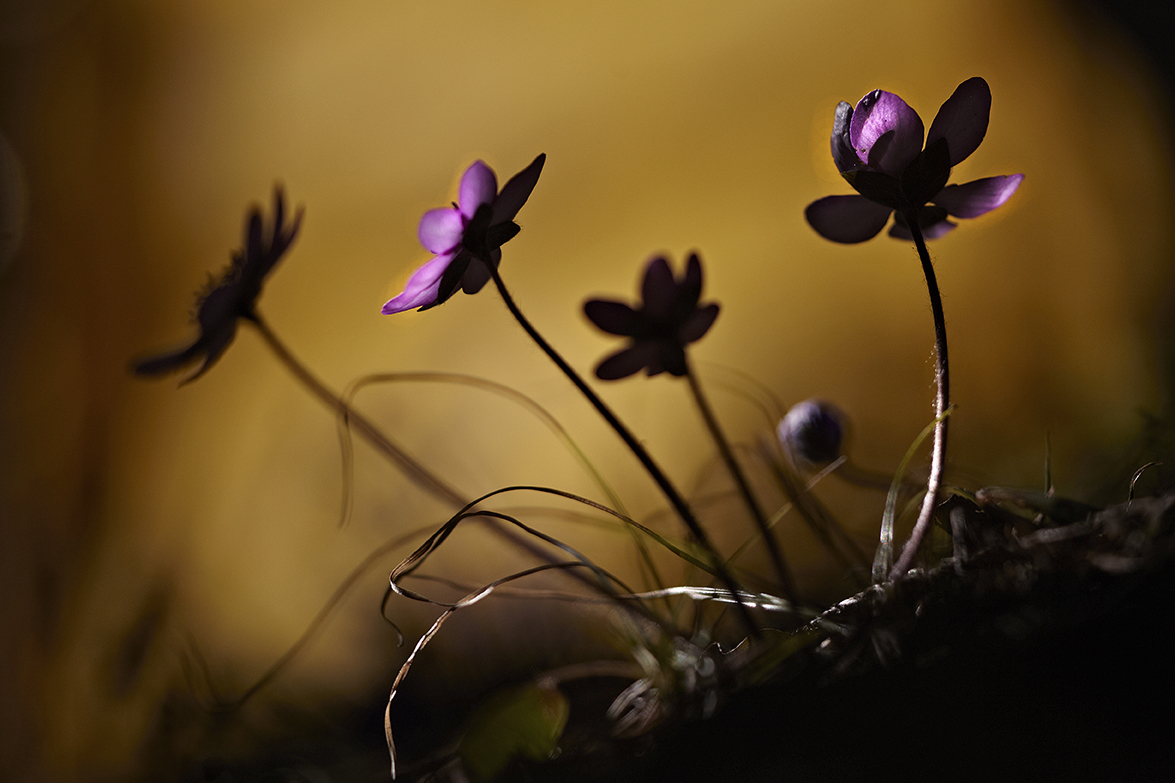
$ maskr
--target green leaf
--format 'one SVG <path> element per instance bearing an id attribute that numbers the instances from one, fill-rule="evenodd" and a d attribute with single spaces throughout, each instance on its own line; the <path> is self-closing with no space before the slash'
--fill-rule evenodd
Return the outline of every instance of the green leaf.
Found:
<path id="1" fill-rule="evenodd" d="M 499 690 L 474 710 L 467 722 L 467 729 L 459 745 L 458 753 L 470 778 L 476 781 L 490 781 L 500 775 L 510 762 L 522 758 L 540 761 L 548 759 L 555 753 L 568 717 L 569 707 L 567 699 L 552 682 L 541 682 Z"/>

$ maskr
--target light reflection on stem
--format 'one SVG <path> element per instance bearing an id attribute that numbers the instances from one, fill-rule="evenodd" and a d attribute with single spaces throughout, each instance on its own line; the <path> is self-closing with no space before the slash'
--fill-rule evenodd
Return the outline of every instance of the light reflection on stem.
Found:
<path id="1" fill-rule="evenodd" d="M 912 210 L 906 217 L 921 262 L 929 293 L 935 329 L 936 381 L 935 415 L 937 419 L 934 431 L 931 467 L 926 492 L 917 521 L 896 563 L 890 573 L 890 578 L 896 578 L 908 570 L 929 528 L 941 484 L 946 452 L 948 418 L 942 414 L 950 407 L 948 355 L 944 312 L 933 266 L 918 220 L 918 210 Z"/>

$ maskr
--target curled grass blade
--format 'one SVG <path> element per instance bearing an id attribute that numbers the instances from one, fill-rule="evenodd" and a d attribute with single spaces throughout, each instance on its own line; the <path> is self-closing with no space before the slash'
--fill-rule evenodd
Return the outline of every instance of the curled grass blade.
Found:
<path id="1" fill-rule="evenodd" d="M 513 402 L 528 411 L 551 431 L 580 464 L 586 473 L 607 498 L 612 507 L 622 514 L 627 514 L 622 500 L 595 465 L 557 418 L 531 397 L 508 386 L 475 376 L 456 373 L 431 372 L 373 373 L 352 382 L 343 392 L 342 399 L 350 404 L 361 389 L 372 385 L 398 382 L 439 383 L 461 385 L 493 394 Z M 640 555 L 642 567 L 653 584 L 660 587 L 664 584 L 644 541 L 634 532 L 630 533 Z M 349 443 L 349 432 L 340 421 L 340 441 Z M 349 448 L 344 445 L 344 453 Z"/>
<path id="2" fill-rule="evenodd" d="M 534 574 L 550 570 L 581 567 L 586 564 L 572 561 L 568 562 L 546 563 L 500 578 L 468 594 L 458 601 L 447 605 L 445 609 L 418 641 L 402 665 L 392 685 L 385 709 L 384 720 L 385 738 L 389 752 L 391 777 L 396 780 L 397 772 L 397 757 L 391 722 L 391 705 L 399 688 L 419 653 L 431 642 L 446 621 L 459 610 L 474 605 L 490 595 L 500 586 Z M 420 600 L 437 603 L 421 597 Z"/>

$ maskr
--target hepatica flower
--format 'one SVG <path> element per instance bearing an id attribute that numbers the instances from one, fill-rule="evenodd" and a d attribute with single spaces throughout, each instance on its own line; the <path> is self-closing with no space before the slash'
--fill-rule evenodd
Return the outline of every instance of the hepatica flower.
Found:
<path id="1" fill-rule="evenodd" d="M 858 243 L 872 238 L 885 226 L 892 212 L 896 220 L 888 233 L 895 238 L 912 239 L 908 221 L 916 218 L 925 238 L 938 238 L 956 227 L 948 218 L 975 218 L 1004 204 L 1019 187 L 1024 174 L 990 177 L 959 185 L 946 185 L 952 168 L 975 151 L 984 137 L 988 126 L 991 96 L 989 87 L 983 78 L 974 77 L 962 83 L 941 107 L 930 128 L 923 148 L 924 127 L 919 115 L 898 96 L 878 89 L 861 98 L 855 109 L 843 100 L 836 108 L 831 144 L 833 158 L 842 176 L 856 189 L 859 195 L 830 196 L 814 201 L 804 212 L 809 223 L 823 238 L 842 243 Z"/>
<path id="2" fill-rule="evenodd" d="M 302 216 L 300 209 L 291 224 L 285 225 L 283 192 L 277 187 L 274 194 L 274 214 L 272 227 L 267 231 L 258 208 L 251 209 L 245 221 L 243 248 L 232 256 L 231 264 L 220 277 L 212 280 L 198 299 L 195 318 L 199 331 L 195 341 L 180 349 L 137 362 L 133 368 L 137 375 L 161 375 L 183 368 L 203 358 L 203 363 L 195 373 L 183 382 L 190 382 L 210 369 L 228 347 L 235 335 L 238 319 L 256 319 L 254 308 L 265 278 L 275 267 L 296 237 Z"/>
<path id="3" fill-rule="evenodd" d="M 715 302 L 699 306 L 702 283 L 702 269 L 698 255 L 690 254 L 685 274 L 680 281 L 675 278 L 665 257 L 655 257 L 647 265 L 642 284 L 642 304 L 637 310 L 622 302 L 607 300 L 591 300 L 584 304 L 585 315 L 604 332 L 631 338 L 628 346 L 602 361 L 596 369 L 596 376 L 603 380 L 615 380 L 634 374 L 643 368 L 650 377 L 665 371 L 680 377 L 687 373 L 685 346 L 701 338 L 708 330 L 718 315 L 719 307 Z"/>
<path id="4" fill-rule="evenodd" d="M 491 278 L 490 266 L 497 267 L 501 257 L 501 245 L 513 238 L 521 229 L 513 220 L 535 187 L 545 161 L 545 155 L 540 154 L 529 166 L 509 180 L 499 193 L 495 173 L 482 161 L 477 161 L 466 170 L 460 182 L 458 202 L 449 207 L 430 210 L 421 219 L 418 235 L 423 247 L 436 255 L 412 274 L 403 292 L 383 305 L 382 314 L 391 314 L 417 308 L 425 310 L 445 302 L 461 287 L 467 294 L 478 293 Z"/>

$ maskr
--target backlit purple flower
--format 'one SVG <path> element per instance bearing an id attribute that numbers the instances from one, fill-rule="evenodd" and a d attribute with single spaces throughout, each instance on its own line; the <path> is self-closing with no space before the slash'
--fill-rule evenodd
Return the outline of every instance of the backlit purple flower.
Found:
<path id="1" fill-rule="evenodd" d="M 183 382 L 190 382 L 208 370 L 228 347 L 235 335 L 238 319 L 255 319 L 254 306 L 265 278 L 274 268 L 296 237 L 302 214 L 300 209 L 289 226 L 284 224 L 284 202 L 282 190 L 276 187 L 274 195 L 274 216 L 271 230 L 266 230 L 259 210 L 253 207 L 245 219 L 244 247 L 232 256 L 231 264 L 219 278 L 212 281 L 198 299 L 195 317 L 199 330 L 197 338 L 185 347 L 135 363 L 132 370 L 139 375 L 162 375 L 182 368 L 202 358 L 203 362 L 197 371 Z"/>
<path id="2" fill-rule="evenodd" d="M 823 237 L 841 243 L 859 243 L 877 235 L 894 212 L 895 221 L 888 234 L 896 238 L 912 239 L 908 220 L 915 215 L 925 239 L 938 238 L 956 227 L 947 217 L 974 218 L 1003 205 L 1021 184 L 1024 174 L 990 177 L 959 185 L 946 185 L 952 167 L 973 153 L 986 134 L 992 97 L 986 81 L 977 76 L 962 83 L 942 106 L 932 124 L 923 150 L 924 127 L 921 118 L 898 96 L 878 89 L 863 97 L 854 109 L 843 100 L 836 108 L 831 143 L 833 157 L 839 171 L 860 195 L 829 196 L 811 203 L 804 212 L 809 224 Z"/>
<path id="3" fill-rule="evenodd" d="M 655 257 L 647 265 L 642 284 L 642 305 L 637 310 L 622 302 L 607 300 L 591 300 L 584 304 L 585 315 L 600 329 L 611 334 L 628 337 L 632 340 L 627 347 L 603 360 L 596 369 L 596 376 L 603 380 L 615 380 L 634 374 L 643 368 L 651 376 L 666 371 L 675 376 L 684 376 L 687 372 L 685 345 L 702 338 L 717 317 L 719 307 L 715 302 L 699 306 L 702 283 L 702 269 L 698 255 L 690 254 L 684 278 L 676 281 L 665 257 Z"/>
<path id="4" fill-rule="evenodd" d="M 403 292 L 383 305 L 382 314 L 392 314 L 417 308 L 425 310 L 445 302 L 461 287 L 467 294 L 478 293 L 491 278 L 490 265 L 496 268 L 501 258 L 501 245 L 513 238 L 520 229 L 513 220 L 535 187 L 545 161 L 545 155 L 540 154 L 529 166 L 512 178 L 499 193 L 495 174 L 483 161 L 477 161 L 466 170 L 460 183 L 458 202 L 449 207 L 430 210 L 421 219 L 418 235 L 423 246 L 436 255 L 412 274 Z"/>

